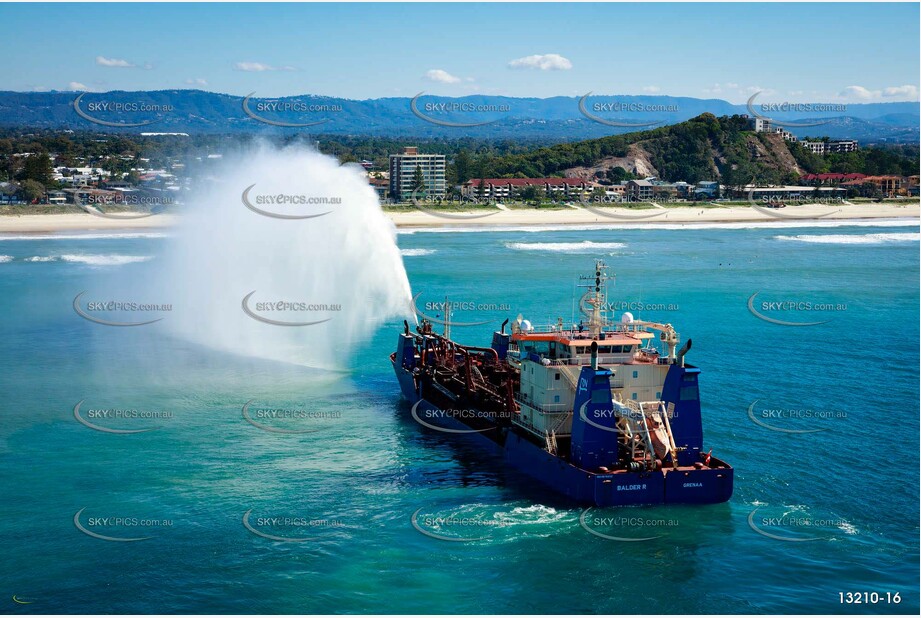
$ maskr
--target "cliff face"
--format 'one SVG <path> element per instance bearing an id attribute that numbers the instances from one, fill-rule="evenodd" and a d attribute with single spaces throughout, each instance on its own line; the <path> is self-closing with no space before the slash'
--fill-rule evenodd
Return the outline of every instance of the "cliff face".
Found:
<path id="1" fill-rule="evenodd" d="M 686 122 L 653 130 L 546 148 L 525 157 L 530 165 L 546 173 L 581 178 L 605 177 L 610 170 L 619 167 L 639 177 L 655 176 L 665 180 L 695 182 L 702 180 L 718 180 L 735 183 L 743 176 L 769 182 L 786 182 L 804 173 L 790 150 L 789 144 L 779 134 L 759 134 L 750 130 L 746 118 L 739 116 L 717 118 L 708 113 Z"/>

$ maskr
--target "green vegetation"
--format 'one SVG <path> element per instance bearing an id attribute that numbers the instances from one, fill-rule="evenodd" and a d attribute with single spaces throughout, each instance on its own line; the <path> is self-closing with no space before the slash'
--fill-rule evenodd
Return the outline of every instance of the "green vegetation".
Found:
<path id="1" fill-rule="evenodd" d="M 839 172 L 856 172 L 872 175 L 884 174 L 909 175 L 919 173 L 919 149 L 917 145 L 882 147 L 865 147 L 857 152 L 824 156 L 813 154 L 798 143 L 784 142 L 778 136 L 752 132 L 747 118 L 737 115 L 720 117 L 704 114 L 685 122 L 651 130 L 541 148 L 522 153 L 481 157 L 479 163 L 486 177 L 546 177 L 561 176 L 571 167 L 593 167 L 606 157 L 626 157 L 634 145 L 645 153 L 663 180 L 694 183 L 705 180 L 717 180 L 731 187 L 740 187 L 756 179 L 759 183 L 772 184 L 796 183 L 799 177 L 791 163 L 795 162 L 805 173 Z M 633 178 L 633 174 L 614 166 L 601 180 L 616 182 Z"/>
<path id="2" fill-rule="evenodd" d="M 694 183 L 713 179 L 731 187 L 740 187 L 752 181 L 770 184 L 797 183 L 796 165 L 805 173 L 847 173 L 913 175 L 919 170 L 919 145 L 862 147 L 858 152 L 823 156 L 813 154 L 797 143 L 784 142 L 779 136 L 753 133 L 746 117 L 703 115 L 678 124 L 644 131 L 569 143 L 527 140 L 467 138 L 399 139 L 353 136 L 253 136 L 229 135 L 143 136 L 118 133 L 0 130 L 0 182 L 15 184 L 1 188 L 4 194 L 17 193 L 30 201 L 48 190 L 59 188 L 51 177 L 53 166 L 102 168 L 114 178 L 137 182 L 136 168 L 171 170 L 176 163 L 184 175 L 194 175 L 210 154 L 229 154 L 255 142 L 267 140 L 278 145 L 319 142 L 321 151 L 339 158 L 342 162 L 371 161 L 376 170 L 388 170 L 388 155 L 416 145 L 422 153 L 447 155 L 446 175 L 451 197 L 460 198 L 454 186 L 473 178 L 561 177 L 572 167 L 598 168 L 595 179 L 606 185 L 636 178 L 635 174 L 615 164 L 600 165 L 604 159 L 635 156 L 647 159 L 662 180 Z M 520 200 L 537 208 L 553 204 L 540 188 L 526 189 Z M 869 189 L 855 193 L 874 198 Z M 476 191 L 482 199 L 485 186 Z"/>
<path id="3" fill-rule="evenodd" d="M 906 176 L 918 174 L 919 166 L 919 145 L 906 145 L 864 148 L 854 152 L 822 156 L 811 152 L 798 143 L 792 143 L 788 145 L 798 165 L 807 173 L 860 173 L 868 175 L 893 175 Z M 815 141 L 812 137 L 806 140 Z"/>
<path id="4" fill-rule="evenodd" d="M 689 121 L 674 125 L 645 131 L 541 148 L 530 152 L 490 158 L 483 163 L 488 177 L 545 177 L 562 176 L 565 170 L 578 166 L 591 167 L 603 158 L 628 156 L 630 145 L 638 145 L 649 155 L 650 161 L 664 180 L 682 180 L 693 183 L 703 180 L 715 180 L 719 175 L 741 167 L 743 176 L 751 166 L 751 155 L 747 139 L 752 133 L 748 131 L 748 120 L 741 116 L 718 118 L 711 114 L 704 114 Z M 632 175 L 625 170 L 608 174 L 606 179 L 615 182 L 631 179 Z M 720 162 L 714 163 L 715 154 L 720 155 Z"/>

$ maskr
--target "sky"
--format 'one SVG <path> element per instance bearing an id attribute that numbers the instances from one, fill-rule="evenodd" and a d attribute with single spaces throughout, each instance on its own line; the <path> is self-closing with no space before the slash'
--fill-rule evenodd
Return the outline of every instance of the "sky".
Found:
<path id="1" fill-rule="evenodd" d="M 482 94 L 524 97 L 579 96 L 591 91 L 597 94 L 656 94 L 721 99 L 740 104 L 760 90 L 759 102 L 864 102 L 917 101 L 919 97 L 919 3 L 758 4 L 246 4 L 0 4 L 1 46 L 0 90 L 27 91 L 67 90 L 80 91 L 197 89 L 243 96 L 255 91 L 260 98 L 312 94 L 358 99 L 413 96 L 421 92 L 444 96 Z"/>

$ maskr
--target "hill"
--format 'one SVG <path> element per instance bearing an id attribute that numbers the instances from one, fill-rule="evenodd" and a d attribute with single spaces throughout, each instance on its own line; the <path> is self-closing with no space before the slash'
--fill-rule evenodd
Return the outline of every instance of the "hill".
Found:
<path id="1" fill-rule="evenodd" d="M 133 133 L 146 132 L 183 132 L 192 134 L 291 133 L 430 138 L 540 139 L 544 142 L 593 138 L 635 132 L 637 124 L 661 126 L 678 123 L 709 113 L 720 117 L 748 113 L 746 106 L 715 99 L 653 95 L 593 95 L 585 100 L 585 111 L 605 121 L 634 125 L 614 126 L 593 120 L 580 110 L 580 97 L 523 98 L 477 95 L 453 98 L 424 95 L 416 100 L 417 114 L 412 111 L 412 98 L 402 97 L 356 100 L 314 95 L 258 99 L 258 93 L 248 100 L 251 115 L 243 109 L 244 97 L 194 90 L 167 90 L 159 91 L 85 93 L 79 105 L 82 115 L 73 107 L 79 92 L 0 92 L 0 127 Z M 809 121 L 830 120 L 822 127 L 824 136 L 856 138 L 864 142 L 918 142 L 919 106 L 917 102 L 849 104 L 844 112 L 829 113 L 827 120 L 808 113 Z M 800 120 L 803 115 L 790 112 L 771 113 L 772 118 L 788 121 Z M 305 127 L 283 127 L 257 120 L 254 115 L 273 122 L 306 123 Z M 86 117 L 112 123 L 149 123 L 134 127 L 117 127 L 96 123 Z M 437 122 L 489 123 L 466 127 L 446 126 Z"/>
<path id="2" fill-rule="evenodd" d="M 796 143 L 786 141 L 778 134 L 754 133 L 746 117 L 738 115 L 718 117 L 708 113 L 678 124 L 651 130 L 541 148 L 529 152 L 488 158 L 478 162 L 478 167 L 486 177 L 542 177 L 551 176 L 620 179 L 630 176 L 653 176 L 666 180 L 694 183 L 703 180 L 720 180 L 727 185 L 741 185 L 756 179 L 760 182 L 777 184 L 795 182 L 803 173 L 838 172 L 860 172 L 870 174 L 917 174 L 919 148 L 911 146 L 896 148 L 865 148 L 852 154 L 817 156 Z"/>

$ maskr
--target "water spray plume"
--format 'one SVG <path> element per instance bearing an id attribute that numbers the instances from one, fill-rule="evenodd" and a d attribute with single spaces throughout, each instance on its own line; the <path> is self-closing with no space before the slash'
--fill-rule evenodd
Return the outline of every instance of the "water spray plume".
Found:
<path id="1" fill-rule="evenodd" d="M 233 353 L 329 369 L 344 369 L 353 362 L 356 343 L 369 336 L 384 320 L 409 316 L 410 287 L 396 241 L 395 227 L 382 211 L 376 195 L 360 172 L 303 146 L 280 148 L 261 143 L 227 159 L 189 204 L 169 251 L 164 286 L 175 291 L 176 305 L 181 308 L 170 324 L 178 335 L 207 346 Z M 278 302 L 293 304 L 279 310 Z M 286 326 L 285 322 L 310 325 Z"/>

